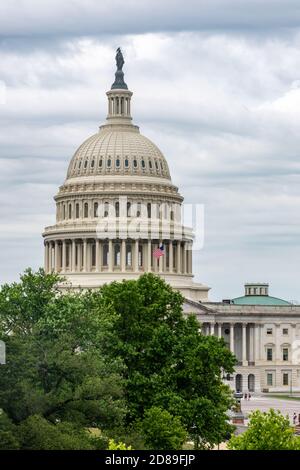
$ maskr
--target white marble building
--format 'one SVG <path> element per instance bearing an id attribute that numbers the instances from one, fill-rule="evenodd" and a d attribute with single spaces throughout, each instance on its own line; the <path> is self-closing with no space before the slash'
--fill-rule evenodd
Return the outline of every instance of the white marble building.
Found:
<path id="1" fill-rule="evenodd" d="M 270 392 L 283 391 L 289 393 L 300 391 L 300 306 L 285 301 L 268 295 L 268 284 L 245 284 L 245 296 L 221 302 L 198 302 L 186 301 L 184 307 L 186 313 L 195 313 L 201 325 L 204 333 L 218 336 L 223 338 L 230 349 L 236 356 L 238 363 L 233 376 L 226 378 L 233 389 L 245 392 Z"/>
<path id="2" fill-rule="evenodd" d="M 181 211 L 183 199 L 172 182 L 167 162 L 162 153 L 155 144 L 141 134 L 138 127 L 132 123 L 131 110 L 131 92 L 124 81 L 122 53 L 118 50 L 116 58 L 118 68 L 115 75 L 115 82 L 107 93 L 108 105 L 108 112 L 105 124 L 101 125 L 98 132 L 90 137 L 80 145 L 70 162 L 66 180 L 55 197 L 56 205 L 56 224 L 46 228 L 43 234 L 45 249 L 45 272 L 55 271 L 63 275 L 74 288 L 95 288 L 112 280 L 134 279 L 144 272 L 152 272 L 160 274 L 169 284 L 178 289 L 189 299 L 200 300 L 208 300 L 208 286 L 193 282 L 192 265 L 192 256 L 193 234 L 191 228 L 184 226 L 181 221 Z M 157 260 L 154 256 L 154 250 L 163 245 L 164 256 Z"/>
<path id="3" fill-rule="evenodd" d="M 238 361 L 236 372 L 229 382 L 233 388 L 245 391 L 278 390 L 300 390 L 300 371 L 296 347 L 300 339 L 300 307 L 269 297 L 267 284 L 246 285 L 246 297 L 212 304 L 208 299 L 209 286 L 193 282 L 192 260 L 193 232 L 182 224 L 181 215 L 183 198 L 172 183 L 167 161 L 155 144 L 141 134 L 138 127 L 132 123 L 131 110 L 132 92 L 128 90 L 122 69 L 124 62 L 122 54 L 119 50 L 116 57 L 117 68 L 113 85 L 107 93 L 108 107 L 106 122 L 100 126 L 99 131 L 80 145 L 70 162 L 66 179 L 55 197 L 56 207 L 56 224 L 46 228 L 43 234 L 45 250 L 45 271 L 60 273 L 73 288 L 96 288 L 105 283 L 117 280 L 136 278 L 146 271 L 159 274 L 173 287 L 181 291 L 186 300 L 184 308 L 186 313 L 196 313 L 205 333 L 222 336 L 230 349 L 236 354 Z M 163 245 L 164 255 L 157 260 L 154 256 L 154 250 Z"/>

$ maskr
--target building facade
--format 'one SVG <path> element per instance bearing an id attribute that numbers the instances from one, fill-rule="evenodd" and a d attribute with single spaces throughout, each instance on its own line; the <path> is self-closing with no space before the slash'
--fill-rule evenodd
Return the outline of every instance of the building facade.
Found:
<path id="1" fill-rule="evenodd" d="M 269 296 L 267 284 L 245 284 L 245 296 L 221 302 L 209 302 L 197 303 L 186 300 L 184 307 L 186 313 L 195 313 L 202 327 L 203 333 L 222 337 L 230 350 L 235 354 L 238 362 L 233 375 L 225 378 L 233 390 L 253 393 L 268 392 L 284 392 L 291 393 L 300 391 L 300 306 L 292 304 L 284 300 Z"/>
<path id="2" fill-rule="evenodd" d="M 245 285 L 245 296 L 217 303 L 208 302 L 208 286 L 193 281 L 192 258 L 193 234 L 191 228 L 183 226 L 181 214 L 183 199 L 177 188 L 172 182 L 167 161 L 154 143 L 140 133 L 139 127 L 132 123 L 131 110 L 132 93 L 125 84 L 123 71 L 124 59 L 119 48 L 116 57 L 117 69 L 114 82 L 107 93 L 108 107 L 106 122 L 100 126 L 99 131 L 80 145 L 70 162 L 66 179 L 55 197 L 56 207 L 56 224 L 45 228 L 43 235 L 45 251 L 45 272 L 58 272 L 66 279 L 61 287 L 71 286 L 75 289 L 84 288 L 96 288 L 106 283 L 126 279 L 135 279 L 146 271 L 161 275 L 173 288 L 180 290 L 185 298 L 184 310 L 186 314 L 196 313 L 204 333 L 223 337 L 230 350 L 236 355 L 238 362 L 235 373 L 227 382 L 236 390 L 255 392 L 280 390 L 287 391 L 300 390 L 300 370 L 297 346 L 300 341 L 300 308 L 285 301 L 268 296 L 268 284 Z M 157 259 L 154 254 L 156 249 L 162 249 L 163 255 Z"/>
<path id="3" fill-rule="evenodd" d="M 132 92 L 128 90 L 122 70 L 124 59 L 119 49 L 116 56 L 117 68 L 113 85 L 107 93 L 108 111 L 106 122 L 100 126 L 99 131 L 80 145 L 70 162 L 66 180 L 55 197 L 56 207 L 56 225 L 47 227 L 43 233 L 45 250 L 45 272 L 53 271 L 62 274 L 73 288 L 96 288 L 105 283 L 125 279 L 134 279 L 144 272 L 153 272 L 159 274 L 173 287 L 180 290 L 186 298 L 197 300 L 208 300 L 208 286 L 193 282 L 192 265 L 193 232 L 182 224 L 181 213 L 183 198 L 179 193 L 177 187 L 172 183 L 167 162 L 162 153 L 155 144 L 141 134 L 138 127 L 132 123 L 131 110 Z M 154 255 L 155 250 L 161 247 L 164 255 L 157 259 Z"/>

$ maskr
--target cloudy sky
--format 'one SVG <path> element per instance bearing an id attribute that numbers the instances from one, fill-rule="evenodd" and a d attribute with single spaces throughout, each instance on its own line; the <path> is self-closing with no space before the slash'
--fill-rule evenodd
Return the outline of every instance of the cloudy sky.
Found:
<path id="1" fill-rule="evenodd" d="M 195 254 L 195 278 L 212 287 L 211 300 L 240 296 L 245 281 L 270 282 L 272 295 L 300 302 L 299 279 L 300 261 L 300 5 L 298 0 L 188 0 L 184 1 L 158 0 L 1 0 L 0 7 L 0 183 L 0 283 L 15 280 L 27 266 L 37 267 L 43 264 L 43 245 L 41 235 L 43 227 L 54 222 L 55 207 L 53 197 L 64 180 L 69 160 L 81 141 L 95 132 L 106 116 L 106 95 L 114 77 L 114 56 L 116 47 L 121 46 L 124 52 L 126 81 L 133 92 L 133 117 L 143 133 L 156 142 L 167 158 L 173 179 L 188 202 L 205 205 L 205 237 L 203 249 Z"/>

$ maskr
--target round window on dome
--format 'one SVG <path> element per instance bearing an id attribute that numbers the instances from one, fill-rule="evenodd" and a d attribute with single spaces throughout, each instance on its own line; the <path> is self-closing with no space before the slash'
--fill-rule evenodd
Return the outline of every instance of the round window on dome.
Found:
<path id="1" fill-rule="evenodd" d="M 120 161 L 119 157 L 116 161 L 116 168 L 119 168 L 120 166 Z"/>
<path id="2" fill-rule="evenodd" d="M 111 166 L 111 159 L 108 159 L 107 162 L 107 167 L 110 168 Z"/>
<path id="3" fill-rule="evenodd" d="M 127 159 L 125 159 L 125 168 L 128 168 L 129 166 L 129 160 Z"/>

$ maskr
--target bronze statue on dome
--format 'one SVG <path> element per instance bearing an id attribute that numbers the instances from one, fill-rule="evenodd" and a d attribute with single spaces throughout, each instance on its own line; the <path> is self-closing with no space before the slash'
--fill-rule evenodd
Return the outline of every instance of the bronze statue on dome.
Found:
<path id="1" fill-rule="evenodd" d="M 124 59 L 122 52 L 120 47 L 118 47 L 116 51 L 116 55 L 115 58 L 117 67 L 117 71 L 115 73 L 115 80 L 111 87 L 111 89 L 128 89 L 127 85 L 124 81 L 124 74 L 122 70 L 122 68 L 125 62 Z"/>
<path id="2" fill-rule="evenodd" d="M 124 59 L 122 52 L 120 47 L 118 47 L 116 53 L 116 58 L 115 56 L 117 66 L 117 70 L 122 70 L 122 68 L 125 62 Z"/>

